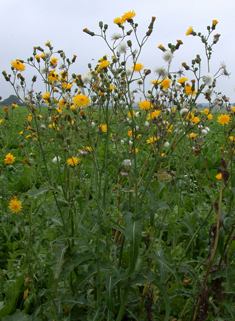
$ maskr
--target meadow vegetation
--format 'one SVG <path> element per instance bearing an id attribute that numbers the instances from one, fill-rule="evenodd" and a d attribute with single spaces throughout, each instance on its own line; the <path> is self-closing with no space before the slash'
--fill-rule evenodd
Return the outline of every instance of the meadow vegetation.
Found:
<path id="1" fill-rule="evenodd" d="M 229 75 L 224 62 L 214 71 L 210 66 L 213 50 L 220 37 L 215 31 L 218 21 L 214 19 L 204 34 L 190 27 L 186 34 L 191 37 L 199 37 L 205 49 L 206 73 L 202 66 L 203 57 L 197 55 L 189 62 L 182 62 L 178 73 L 171 73 L 171 63 L 177 50 L 183 50 L 182 41 L 157 47 L 162 51 L 163 63 L 152 70 L 145 69 L 141 61 L 142 48 L 152 33 L 156 17 L 152 17 L 144 38 L 139 40 L 134 10 L 114 19 L 118 31 L 110 36 L 107 23 L 99 22 L 99 35 L 85 27 L 83 31 L 92 37 L 99 36 L 110 53 L 101 57 L 95 65 L 88 64 L 88 73 L 84 75 L 70 74 L 69 70 L 77 57 L 68 58 L 62 50 L 56 51 L 49 40 L 42 46 L 34 47 L 32 56 L 26 60 L 12 60 L 11 74 L 3 70 L 3 76 L 26 107 L 18 107 L 15 103 L 0 109 L 0 282 L 0 317 L 2 321 L 25 320 L 118 320 L 178 320 L 235 320 L 235 257 L 235 212 L 234 205 L 235 183 L 234 170 L 235 110 L 228 98 L 216 90 L 216 78 Z M 203 110 L 197 109 L 197 102 L 202 96 L 208 101 L 209 107 Z M 24 68 L 34 68 L 35 75 L 30 82 L 24 76 Z M 39 76 L 46 85 L 38 92 L 33 90 Z M 223 107 L 226 112 L 213 114 L 215 106 Z M 137 101 L 139 108 L 132 108 Z"/>

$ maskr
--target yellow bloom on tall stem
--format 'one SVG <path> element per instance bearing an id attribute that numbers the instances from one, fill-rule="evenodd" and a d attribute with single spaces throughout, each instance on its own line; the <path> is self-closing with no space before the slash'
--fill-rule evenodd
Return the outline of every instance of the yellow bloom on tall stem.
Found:
<path id="1" fill-rule="evenodd" d="M 54 65 L 58 64 L 57 63 L 58 58 L 54 58 L 56 57 L 52 58 L 51 59 L 51 63 Z"/>
<path id="2" fill-rule="evenodd" d="M 151 119 L 152 118 L 153 119 L 157 117 L 161 114 L 161 111 L 160 110 L 157 110 L 153 111 L 154 112 L 148 114 L 147 121 Z"/>
<path id="3" fill-rule="evenodd" d="M 8 153 L 5 158 L 5 164 L 9 164 L 7 165 L 12 164 L 15 162 L 15 158 L 17 157 L 15 157 L 10 153 Z"/>
<path id="4" fill-rule="evenodd" d="M 89 97 L 88 97 L 85 95 L 80 94 L 75 96 L 74 95 L 72 102 L 76 104 L 79 107 L 86 107 L 90 104 L 90 100 Z"/>
<path id="5" fill-rule="evenodd" d="M 147 140 L 145 141 L 149 144 L 151 144 L 157 140 L 157 138 L 155 137 L 151 137 Z"/>
<path id="6" fill-rule="evenodd" d="M 168 89 L 170 85 L 171 81 L 169 78 L 167 78 L 163 80 L 160 84 L 163 88 L 164 89 Z"/>
<path id="7" fill-rule="evenodd" d="M 8 206 L 12 213 L 16 213 L 20 212 L 22 208 L 21 203 L 21 201 L 17 200 L 17 198 L 18 197 L 14 196 L 14 199 L 11 200 L 9 204 L 9 206 Z"/>
<path id="8" fill-rule="evenodd" d="M 118 17 L 114 19 L 113 22 L 118 25 L 122 25 L 122 19 L 119 17 Z"/>
<path id="9" fill-rule="evenodd" d="M 11 64 L 12 66 L 13 67 L 17 70 L 24 71 L 25 69 L 25 65 L 17 59 L 14 61 L 13 60 Z"/>
<path id="10" fill-rule="evenodd" d="M 150 110 L 148 109 L 152 108 L 152 104 L 148 101 L 141 101 L 143 102 L 139 102 L 138 105 L 140 108 L 140 109 L 145 110 Z"/>
<path id="11" fill-rule="evenodd" d="M 101 69 L 106 68 L 109 66 L 110 62 L 106 60 L 102 61 L 101 61 L 99 65 L 100 70 Z"/>
<path id="12" fill-rule="evenodd" d="M 41 97 L 45 100 L 48 100 L 50 98 L 50 94 L 51 93 L 47 92 Z"/>
<path id="13" fill-rule="evenodd" d="M 186 33 L 186 37 L 187 36 L 193 33 L 193 28 L 194 27 L 190 26 Z"/>
<path id="14" fill-rule="evenodd" d="M 142 70 L 144 66 L 144 65 L 140 63 L 137 63 L 133 66 L 132 67 L 136 73 L 137 72 L 138 72 Z"/>
<path id="15" fill-rule="evenodd" d="M 229 124 L 229 123 L 231 119 L 229 115 L 227 114 L 222 114 L 217 117 L 217 122 L 223 125 L 224 126 L 225 124 Z"/>
<path id="16" fill-rule="evenodd" d="M 121 18 L 122 23 L 124 23 L 128 20 L 133 19 L 131 18 L 135 17 L 136 13 L 135 15 L 134 9 L 133 11 L 129 11 L 126 13 L 124 13 L 124 14 Z"/>
<path id="17" fill-rule="evenodd" d="M 79 162 L 79 158 L 75 156 L 76 157 L 72 157 L 67 160 L 67 164 L 72 167 L 76 166 Z"/>
<path id="18" fill-rule="evenodd" d="M 185 77 L 181 77 L 183 78 L 179 78 L 177 81 L 182 84 L 183 84 L 189 79 Z"/>
<path id="19" fill-rule="evenodd" d="M 101 127 L 102 132 L 107 132 L 107 125 L 105 124 L 100 124 L 100 129 Z"/>

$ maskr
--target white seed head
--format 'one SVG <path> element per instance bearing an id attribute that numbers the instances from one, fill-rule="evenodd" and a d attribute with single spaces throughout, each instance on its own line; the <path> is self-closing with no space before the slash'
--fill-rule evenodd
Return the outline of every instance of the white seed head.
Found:
<path id="1" fill-rule="evenodd" d="M 122 38 L 122 34 L 118 33 L 113 33 L 111 36 L 111 40 L 117 40 L 121 38 Z"/>
<path id="2" fill-rule="evenodd" d="M 61 162 L 59 161 L 61 160 L 59 156 L 57 157 L 56 155 L 52 160 L 53 163 Z"/>
<path id="3" fill-rule="evenodd" d="M 84 84 L 89 83 L 91 79 L 92 78 L 88 75 L 86 74 L 81 77 Z"/>
<path id="4" fill-rule="evenodd" d="M 213 76 L 210 74 L 209 73 L 205 74 L 202 78 L 203 82 L 207 85 L 211 85 L 213 81 Z"/>
<path id="5" fill-rule="evenodd" d="M 118 46 L 117 52 L 118 50 L 119 54 L 126 53 L 126 52 L 128 48 L 127 44 L 125 43 L 127 42 L 122 41 Z"/>
<path id="6" fill-rule="evenodd" d="M 147 121 L 146 120 L 144 125 L 147 127 L 149 127 L 149 122 Z"/>
<path id="7" fill-rule="evenodd" d="M 165 68 L 166 67 L 161 66 L 157 66 L 154 70 L 154 71 L 159 77 L 166 78 L 167 76 L 167 72 Z"/>
<path id="8" fill-rule="evenodd" d="M 172 61 L 173 55 L 170 51 L 164 51 L 162 56 L 165 61 L 169 63 Z"/>
<path id="9" fill-rule="evenodd" d="M 133 69 L 131 68 L 127 68 L 126 71 L 126 75 L 129 76 L 133 73 Z"/>
<path id="10" fill-rule="evenodd" d="M 126 167 L 128 167 L 132 165 L 131 160 L 129 159 L 125 159 L 124 161 L 123 159 L 122 165 Z"/>
<path id="11" fill-rule="evenodd" d="M 180 110 L 180 114 L 182 115 L 187 114 L 189 110 L 186 108 L 184 108 Z"/>

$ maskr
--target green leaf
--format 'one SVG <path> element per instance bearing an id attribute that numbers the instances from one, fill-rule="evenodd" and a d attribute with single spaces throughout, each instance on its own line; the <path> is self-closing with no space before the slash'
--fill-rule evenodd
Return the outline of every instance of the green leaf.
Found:
<path id="1" fill-rule="evenodd" d="M 130 247 L 129 270 L 128 272 L 127 277 L 131 275 L 135 269 L 139 251 L 139 247 L 142 235 L 142 228 L 141 221 L 140 219 L 136 220 L 134 218 L 132 213 L 128 211 L 125 211 L 125 228 L 127 235 L 127 239 L 128 239 L 130 243 Z"/>
<path id="2" fill-rule="evenodd" d="M 157 286 L 163 297 L 165 304 L 165 316 L 164 321 L 169 321 L 170 313 L 170 299 L 167 293 L 167 291 L 159 282 L 155 280 L 153 283 L 153 284 Z"/>
<path id="3" fill-rule="evenodd" d="M 156 203 L 157 207 L 159 207 L 161 209 L 170 210 L 170 208 L 168 204 L 164 201 L 161 199 L 159 199 Z"/>

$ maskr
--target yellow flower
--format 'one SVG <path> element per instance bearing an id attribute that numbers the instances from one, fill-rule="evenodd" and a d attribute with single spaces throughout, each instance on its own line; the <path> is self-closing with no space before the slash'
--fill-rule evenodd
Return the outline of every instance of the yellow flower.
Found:
<path id="1" fill-rule="evenodd" d="M 133 136 L 132 130 L 129 130 L 128 132 L 128 136 L 131 137 Z"/>
<path id="2" fill-rule="evenodd" d="M 114 19 L 113 22 L 118 25 L 122 25 L 122 19 L 119 17 L 118 17 Z"/>
<path id="3" fill-rule="evenodd" d="M 18 106 L 17 104 L 13 103 L 12 102 L 12 106 L 15 108 L 19 107 Z"/>
<path id="4" fill-rule="evenodd" d="M 76 110 L 76 107 L 73 105 L 71 105 L 70 108 L 73 112 L 74 111 Z"/>
<path id="5" fill-rule="evenodd" d="M 157 138 L 155 137 L 151 137 L 147 140 L 145 141 L 149 144 L 150 144 L 157 140 Z"/>
<path id="6" fill-rule="evenodd" d="M 43 52 L 40 57 L 43 58 L 45 57 L 45 54 Z"/>
<path id="7" fill-rule="evenodd" d="M 13 60 L 11 64 L 12 66 L 13 67 L 17 70 L 24 71 L 25 69 L 25 65 L 17 59 L 14 61 Z"/>
<path id="8" fill-rule="evenodd" d="M 216 175 L 216 178 L 219 180 L 221 180 L 222 176 L 222 174 L 220 173 Z"/>
<path id="9" fill-rule="evenodd" d="M 76 157 L 72 157 L 67 160 L 67 164 L 71 166 L 72 167 L 76 166 L 79 162 L 79 158 L 75 156 Z"/>
<path id="10" fill-rule="evenodd" d="M 0 126 L 2 124 L 3 120 L 4 119 L 0 119 Z"/>
<path id="11" fill-rule="evenodd" d="M 15 161 L 16 156 L 15 158 L 11 153 L 8 153 L 5 158 L 5 164 L 13 164 Z"/>
<path id="12" fill-rule="evenodd" d="M 196 90 L 192 91 L 192 86 L 191 86 L 188 84 L 186 84 L 185 89 L 185 94 L 188 95 L 196 95 L 196 91 L 194 91 Z"/>
<path id="13" fill-rule="evenodd" d="M 45 100 L 48 100 L 50 98 L 50 94 L 51 93 L 47 92 L 41 97 Z"/>
<path id="14" fill-rule="evenodd" d="M 223 125 L 224 126 L 225 124 L 229 124 L 230 120 L 231 120 L 229 115 L 227 114 L 221 114 L 221 115 L 217 117 L 217 122 Z"/>
<path id="15" fill-rule="evenodd" d="M 197 135 L 197 133 L 192 133 L 187 137 L 191 138 L 195 138 Z"/>
<path id="16" fill-rule="evenodd" d="M 187 113 L 186 119 L 189 120 L 193 120 L 194 116 L 194 115 L 191 111 L 188 115 Z"/>
<path id="17" fill-rule="evenodd" d="M 235 114 L 235 107 L 233 105 L 232 110 Z"/>
<path id="18" fill-rule="evenodd" d="M 31 122 L 32 118 L 32 116 L 30 114 L 28 117 L 28 121 Z"/>
<path id="19" fill-rule="evenodd" d="M 85 95 L 80 94 L 75 96 L 74 96 L 72 101 L 79 107 L 84 107 L 89 105 L 90 103 L 90 99 Z"/>
<path id="20" fill-rule="evenodd" d="M 229 136 L 229 138 L 232 142 L 233 141 L 235 140 L 235 137 L 233 136 Z"/>
<path id="21" fill-rule="evenodd" d="M 160 84 L 163 88 L 164 89 L 168 89 L 170 85 L 171 81 L 169 78 L 167 78 L 163 80 Z"/>
<path id="22" fill-rule="evenodd" d="M 56 80 L 60 80 L 59 76 L 56 72 L 55 74 L 55 69 L 51 70 L 49 74 L 48 73 L 47 77 L 50 83 L 51 82 L 52 83 Z"/>
<path id="23" fill-rule="evenodd" d="M 20 131 L 19 134 L 22 135 L 23 135 L 23 131 Z"/>
<path id="24" fill-rule="evenodd" d="M 178 82 L 182 84 L 186 82 L 188 79 L 189 78 L 183 77 L 181 78 L 180 79 L 179 77 Z"/>
<path id="25" fill-rule="evenodd" d="M 138 105 L 140 108 L 140 109 L 145 110 L 150 110 L 148 109 L 152 108 L 152 104 L 148 101 L 141 101 L 143 102 L 139 102 Z"/>
<path id="26" fill-rule="evenodd" d="M 164 47 L 162 44 L 159 44 L 158 48 L 162 50 Z"/>
<path id="27" fill-rule="evenodd" d="M 101 61 L 99 64 L 99 68 L 101 69 L 106 68 L 109 66 L 110 62 L 106 60 L 103 60 L 105 61 Z"/>
<path id="28" fill-rule="evenodd" d="M 199 121 L 200 123 L 200 121 L 199 117 L 194 117 L 192 120 L 194 124 L 197 124 Z"/>
<path id="29" fill-rule="evenodd" d="M 136 73 L 137 72 L 138 72 L 143 69 L 144 65 L 143 67 L 143 64 L 139 63 L 137 63 L 133 66 L 132 67 Z"/>
<path id="30" fill-rule="evenodd" d="M 65 106 L 65 99 L 61 99 L 59 102 L 59 109 L 60 109 Z"/>
<path id="31" fill-rule="evenodd" d="M 186 37 L 187 36 L 193 33 L 193 28 L 194 27 L 190 26 L 186 33 Z"/>
<path id="32" fill-rule="evenodd" d="M 170 109 L 174 112 L 176 111 L 176 108 L 174 106 Z"/>
<path id="33" fill-rule="evenodd" d="M 212 20 L 212 23 L 215 27 L 217 25 L 218 21 L 216 20 Z"/>
<path id="34" fill-rule="evenodd" d="M 212 114 L 208 114 L 207 117 L 208 120 L 210 120 L 214 117 L 213 116 Z"/>
<path id="35" fill-rule="evenodd" d="M 157 82 L 157 80 L 155 79 L 151 81 L 152 84 L 156 84 Z"/>
<path id="36" fill-rule="evenodd" d="M 50 45 L 51 40 L 50 42 L 49 40 L 45 43 L 45 47 L 46 46 Z"/>
<path id="37" fill-rule="evenodd" d="M 116 89 L 116 86 L 115 86 L 111 84 L 110 86 L 110 90 L 112 90 Z"/>
<path id="38" fill-rule="evenodd" d="M 147 120 L 150 120 L 151 118 L 155 118 L 159 116 L 161 113 L 161 111 L 160 110 L 157 110 L 153 111 L 154 112 L 148 114 Z"/>
<path id="39" fill-rule="evenodd" d="M 66 88 L 67 89 L 69 89 L 74 85 L 69 83 Z"/>
<path id="40" fill-rule="evenodd" d="M 51 63 L 52 65 L 56 65 L 57 63 L 58 58 L 53 57 L 52 59 L 51 57 Z"/>
<path id="41" fill-rule="evenodd" d="M 209 109 L 204 109 L 204 112 L 207 116 L 209 113 Z"/>
<path id="42" fill-rule="evenodd" d="M 102 132 L 107 132 L 107 125 L 105 124 L 100 124 L 100 129 L 101 127 Z"/>
<path id="43" fill-rule="evenodd" d="M 90 152 L 92 152 L 93 148 L 92 150 L 92 147 L 87 146 L 86 149 L 87 150 Z"/>
<path id="44" fill-rule="evenodd" d="M 135 115 L 135 111 L 134 110 L 128 113 L 128 117 L 131 118 L 133 114 L 133 117 Z"/>
<path id="45" fill-rule="evenodd" d="M 26 138 L 27 140 L 30 136 L 31 138 L 31 134 L 30 134 L 26 136 Z"/>
<path id="46" fill-rule="evenodd" d="M 128 20 L 132 19 L 136 14 L 135 15 L 134 9 L 133 11 L 129 11 L 126 13 L 124 13 L 124 14 L 121 18 L 122 23 L 124 23 Z"/>
<path id="47" fill-rule="evenodd" d="M 35 55 L 35 57 L 39 62 L 40 60 L 40 55 L 36 54 L 38 55 Z"/>
<path id="48" fill-rule="evenodd" d="M 17 200 L 16 196 L 13 197 L 15 198 L 11 200 L 8 207 L 11 211 L 12 213 L 16 213 L 20 212 L 22 208 L 21 203 L 21 201 Z"/>

